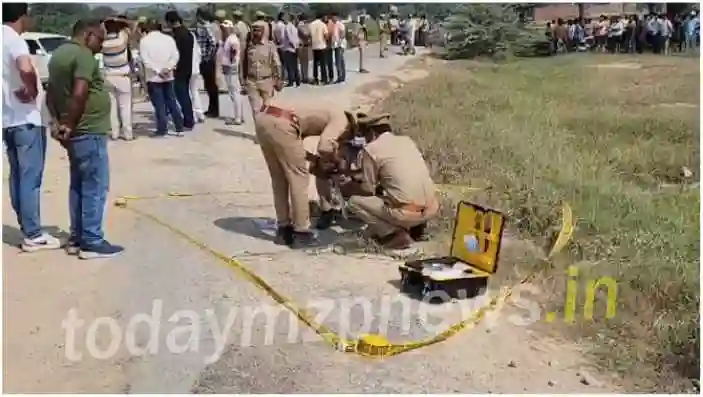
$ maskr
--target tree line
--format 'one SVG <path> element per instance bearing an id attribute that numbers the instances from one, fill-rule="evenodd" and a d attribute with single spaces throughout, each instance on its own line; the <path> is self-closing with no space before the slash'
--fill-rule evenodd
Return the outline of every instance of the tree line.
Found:
<path id="1" fill-rule="evenodd" d="M 365 14 L 376 20 L 381 14 L 389 14 L 391 4 L 383 3 L 284 3 L 280 5 L 265 4 L 229 3 L 209 3 L 205 5 L 213 12 L 223 9 L 230 17 L 233 10 L 240 10 L 244 15 L 244 19 L 251 20 L 257 11 L 262 11 L 274 17 L 281 11 L 312 16 L 319 14 L 328 14 L 333 12 L 343 17 L 350 15 Z M 35 29 L 43 32 L 68 35 L 75 21 L 79 19 L 94 18 L 102 18 L 119 13 L 111 7 L 107 6 L 92 7 L 84 3 L 31 3 L 31 9 L 35 22 Z M 416 15 L 425 14 L 428 18 L 441 20 L 450 15 L 456 4 L 434 3 L 399 3 L 394 5 L 397 9 L 399 15 L 404 16 L 410 14 Z M 174 4 L 168 3 L 148 4 L 126 10 L 123 14 L 131 18 L 145 17 L 160 20 L 169 9 L 177 9 Z M 185 21 L 192 22 L 195 16 L 195 10 L 178 9 Z"/>

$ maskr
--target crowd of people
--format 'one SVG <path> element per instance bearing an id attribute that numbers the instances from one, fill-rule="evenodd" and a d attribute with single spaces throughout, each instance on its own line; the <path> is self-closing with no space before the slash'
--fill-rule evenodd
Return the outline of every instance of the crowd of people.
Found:
<path id="1" fill-rule="evenodd" d="M 243 124 L 244 111 L 243 98 L 247 97 L 255 125 L 256 136 L 271 175 L 278 226 L 278 242 L 289 246 L 314 245 L 319 241 L 310 227 L 307 186 L 311 173 L 317 175 L 322 213 L 316 226 L 322 230 L 332 224 L 341 210 L 332 198 L 331 180 L 335 180 L 353 212 L 368 225 L 377 241 L 390 248 L 403 248 L 423 237 L 425 222 L 438 214 L 434 186 L 417 146 L 408 138 L 393 135 L 387 115 L 373 116 L 332 109 L 324 102 L 312 110 L 295 102 L 285 104 L 277 94 L 286 85 L 342 83 L 345 78 L 344 52 L 348 39 L 343 22 L 334 14 L 311 19 L 283 14 L 274 22 L 260 12 L 250 25 L 242 20 L 242 14 L 234 11 L 232 20 L 198 9 L 195 29 L 187 29 L 177 11 L 168 11 L 164 17 L 165 26 L 155 20 L 130 21 L 122 15 L 101 20 L 79 20 L 73 26 L 71 40 L 54 51 L 49 62 L 45 101 L 51 120 L 42 120 L 42 88 L 26 42 L 20 36 L 32 27 L 28 3 L 3 3 L 3 138 L 10 168 L 10 199 L 24 238 L 20 246 L 26 252 L 63 247 L 83 259 L 110 257 L 121 253 L 125 248 L 108 242 L 103 233 L 103 217 L 109 185 L 108 140 L 122 138 L 131 142 L 135 137 L 132 130 L 133 82 L 135 77 L 146 90 L 157 122 L 153 137 L 167 136 L 170 120 L 177 134 L 192 128 L 201 120 L 220 117 L 218 75 L 224 79 L 234 110 L 230 124 Z M 46 153 L 47 131 L 68 152 L 70 180 L 69 193 L 70 236 L 64 243 L 41 230 L 40 193 Z M 353 171 L 343 149 L 349 140 L 363 140 L 361 168 Z M 361 56 L 360 70 L 363 74 L 363 54 L 367 33 L 362 18 L 351 36 Z M 306 157 L 302 137 L 319 135 L 318 158 Z M 381 30 L 381 56 L 395 29 L 391 21 Z M 201 103 L 198 91 L 201 77 L 208 97 L 207 110 Z"/>
<path id="2" fill-rule="evenodd" d="M 552 42 L 552 51 L 557 52 L 586 51 L 590 50 L 600 52 L 623 53 L 642 53 L 646 51 L 667 55 L 673 52 L 693 52 L 700 46 L 700 21 L 696 10 L 689 13 L 677 15 L 672 19 L 666 14 L 651 13 L 644 16 L 635 15 L 610 17 L 603 15 L 599 19 L 571 20 L 565 21 L 561 19 L 547 23 L 545 34 Z"/>

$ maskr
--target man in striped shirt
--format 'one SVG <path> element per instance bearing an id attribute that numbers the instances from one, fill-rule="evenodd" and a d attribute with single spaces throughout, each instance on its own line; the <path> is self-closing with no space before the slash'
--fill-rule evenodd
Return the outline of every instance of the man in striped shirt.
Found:
<path id="1" fill-rule="evenodd" d="M 119 18 L 110 18 L 103 22 L 107 33 L 102 48 L 102 59 L 105 75 L 105 83 L 111 102 L 111 138 L 115 140 L 119 139 L 121 131 L 125 140 L 130 141 L 134 139 L 132 128 L 132 109 L 133 105 L 132 88 L 132 61 L 130 45 L 132 26 L 127 20 Z"/>

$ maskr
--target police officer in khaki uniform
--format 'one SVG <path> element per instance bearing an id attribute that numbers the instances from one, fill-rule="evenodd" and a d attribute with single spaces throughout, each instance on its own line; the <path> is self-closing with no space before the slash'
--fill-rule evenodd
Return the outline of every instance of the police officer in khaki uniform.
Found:
<path id="1" fill-rule="evenodd" d="M 364 57 L 366 46 L 367 46 L 368 36 L 367 28 L 365 20 L 365 16 L 361 15 L 363 16 L 359 16 L 359 20 L 358 27 L 356 32 L 358 45 L 359 57 L 359 73 L 369 73 L 369 71 L 364 68 Z"/>
<path id="2" fill-rule="evenodd" d="M 243 13 L 238 10 L 233 11 L 234 27 L 234 32 L 239 40 L 240 48 L 244 48 L 246 45 L 250 31 L 249 27 L 243 20 Z"/>
<path id="3" fill-rule="evenodd" d="M 264 21 L 257 21 L 252 25 L 251 40 L 247 45 L 242 61 L 242 72 L 240 76 L 242 87 L 244 87 L 244 94 L 248 95 L 253 115 L 261 110 L 262 106 L 269 105 L 274 93 L 282 88 L 282 68 L 276 47 L 273 43 L 264 39 L 267 23 Z"/>
<path id="4" fill-rule="evenodd" d="M 312 246 L 318 244 L 317 236 L 310 228 L 310 220 L 308 186 L 310 179 L 310 172 L 307 160 L 308 156 L 303 145 L 303 138 L 310 136 L 321 136 L 316 150 L 323 160 L 331 158 L 339 147 L 338 141 L 349 129 L 349 113 L 342 110 L 323 106 L 315 108 L 292 102 L 287 103 L 277 97 L 271 105 L 265 106 L 255 116 L 255 124 L 257 137 L 270 173 L 274 198 L 274 203 L 278 224 L 278 242 L 294 247 L 301 246 Z"/>
<path id="5" fill-rule="evenodd" d="M 389 23 L 386 18 L 385 14 L 381 14 L 378 21 L 379 29 L 379 40 L 380 54 L 379 54 L 381 58 L 385 58 L 385 55 L 388 50 L 388 42 L 390 39 L 390 28 Z"/>
<path id="6" fill-rule="evenodd" d="M 396 249 L 408 248 L 414 241 L 422 238 L 427 221 L 436 217 L 439 210 L 436 189 L 422 155 L 414 142 L 409 137 L 392 134 L 388 114 L 375 116 L 367 116 L 357 121 L 358 128 L 368 142 L 360 154 L 361 177 L 357 184 L 352 182 L 341 186 L 343 195 L 349 195 L 348 209 L 368 225 L 371 231 L 381 244 L 387 248 Z"/>

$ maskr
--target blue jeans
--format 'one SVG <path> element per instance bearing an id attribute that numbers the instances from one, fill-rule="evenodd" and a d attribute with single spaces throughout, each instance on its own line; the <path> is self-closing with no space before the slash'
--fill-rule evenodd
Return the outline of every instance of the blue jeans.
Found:
<path id="1" fill-rule="evenodd" d="M 168 131 L 168 116 L 170 115 L 175 126 L 176 132 L 183 132 L 184 128 L 183 121 L 183 117 L 175 96 L 174 84 L 172 81 L 162 83 L 148 82 L 147 87 L 149 98 L 154 108 L 157 128 L 156 134 L 165 135 Z"/>
<path id="2" fill-rule="evenodd" d="M 193 128 L 195 124 L 192 101 L 190 95 L 190 77 L 184 81 L 179 79 L 174 80 L 174 87 L 175 97 L 181 109 L 183 117 L 183 124 L 185 128 Z"/>
<path id="3" fill-rule="evenodd" d="M 18 223 L 25 237 L 31 239 L 41 236 L 40 203 L 41 186 L 45 161 L 47 140 L 45 127 L 31 124 L 3 128 L 3 140 L 5 144 L 10 169 L 9 188 L 12 207 L 16 214 Z"/>
<path id="4" fill-rule="evenodd" d="M 109 164 L 107 146 L 107 135 L 88 134 L 72 137 L 67 149 L 70 166 L 69 205 L 71 238 L 84 249 L 99 245 L 104 242 L 104 234 L 102 228 L 104 211 L 109 187 Z"/>
<path id="5" fill-rule="evenodd" d="M 337 81 L 345 81 L 346 77 L 346 68 L 344 56 L 345 54 L 345 48 L 334 48 L 334 57 L 335 65 L 337 76 Z"/>

